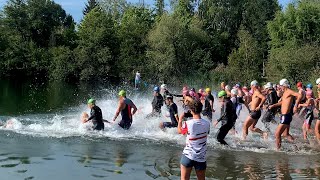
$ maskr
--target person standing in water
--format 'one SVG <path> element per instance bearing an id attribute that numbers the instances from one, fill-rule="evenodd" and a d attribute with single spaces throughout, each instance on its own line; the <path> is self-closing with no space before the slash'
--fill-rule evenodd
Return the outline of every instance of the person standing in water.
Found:
<path id="1" fill-rule="evenodd" d="M 171 96 L 166 96 L 166 100 L 165 100 L 167 105 L 169 108 L 169 114 L 170 114 L 169 116 L 171 120 L 171 122 L 166 122 L 160 123 L 160 128 L 162 129 L 166 128 L 170 128 L 177 127 L 179 118 L 178 113 L 178 109 L 177 105 L 173 102 L 173 97 Z"/>
<path id="2" fill-rule="evenodd" d="M 178 133 L 180 134 L 187 135 L 186 140 L 186 145 L 183 151 L 180 163 L 181 173 L 181 179 L 186 180 L 190 179 L 190 176 L 193 166 L 195 169 L 198 180 L 204 180 L 205 178 L 206 169 L 207 165 L 206 161 L 207 143 L 207 137 L 209 133 L 210 129 L 210 122 L 201 118 L 202 105 L 199 100 L 195 100 L 190 97 L 186 97 L 185 102 L 188 106 L 193 116 L 193 119 L 183 122 L 183 120 L 179 118 L 178 127 Z"/>
<path id="3" fill-rule="evenodd" d="M 212 121 L 212 115 L 214 111 L 215 113 L 214 107 L 213 109 L 214 102 L 214 98 L 212 94 L 211 95 L 211 90 L 210 88 L 206 88 L 206 95 L 204 108 L 203 113 L 204 116 L 207 116 L 208 120 L 211 121 Z"/>
<path id="4" fill-rule="evenodd" d="M 305 117 L 304 122 L 302 128 L 303 132 L 303 136 L 304 140 L 308 140 L 307 135 L 308 133 L 312 133 L 311 125 L 313 120 L 314 120 L 314 116 L 313 112 L 315 107 L 315 105 L 313 97 L 313 92 L 311 90 L 307 90 L 306 93 L 306 99 L 307 99 L 305 103 L 301 104 L 299 104 L 298 108 L 303 107 L 305 107 L 304 111 Z"/>
<path id="5" fill-rule="evenodd" d="M 152 112 L 146 116 L 148 117 L 146 118 L 155 117 L 159 117 L 161 113 L 161 108 L 163 105 L 163 100 L 164 102 L 162 95 L 160 93 L 160 88 L 157 86 L 155 86 L 153 90 L 153 96 L 154 96 L 153 100 L 151 104 L 152 104 Z"/>
<path id="6" fill-rule="evenodd" d="M 261 109 L 266 99 L 262 94 L 261 94 L 259 85 L 257 81 L 255 80 L 251 82 L 251 88 L 253 91 L 252 100 L 250 108 L 249 116 L 248 117 L 244 123 L 242 131 L 242 139 L 245 140 L 248 134 L 248 132 L 249 126 L 251 131 L 259 133 L 264 136 L 264 139 L 267 135 L 265 131 L 264 133 L 261 129 L 255 127 L 258 121 L 261 116 Z"/>
<path id="7" fill-rule="evenodd" d="M 217 141 L 224 145 L 228 145 L 225 141 L 224 139 L 228 133 L 234 126 L 235 122 L 237 118 L 235 105 L 233 103 L 227 95 L 228 94 L 224 91 L 220 91 L 218 94 L 219 101 L 221 104 L 221 115 L 219 119 L 215 122 L 215 126 L 217 126 L 218 123 L 221 122 L 221 126 L 217 134 Z"/>
<path id="8" fill-rule="evenodd" d="M 122 120 L 117 124 L 121 127 L 126 130 L 128 130 L 131 126 L 133 120 L 132 116 L 136 113 L 137 109 L 137 108 L 133 102 L 128 98 L 126 96 L 126 91 L 122 90 L 121 90 L 118 95 L 119 95 L 119 104 L 115 115 L 113 119 L 113 121 L 115 121 L 121 112 Z"/>
<path id="9" fill-rule="evenodd" d="M 280 123 L 277 128 L 275 133 L 276 141 L 276 146 L 278 150 L 281 148 L 281 141 L 282 136 L 285 136 L 291 142 L 293 142 L 293 138 L 290 134 L 289 132 L 290 128 L 290 124 L 293 118 L 293 114 L 297 112 L 297 109 L 299 104 L 302 97 L 299 93 L 294 91 L 289 88 L 289 81 L 286 79 L 282 79 L 280 82 L 280 88 L 283 93 L 280 101 L 276 104 L 269 106 L 269 109 L 271 109 L 278 106 L 281 106 L 281 112 Z M 296 98 L 296 101 L 294 105 L 294 102 L 294 98 Z"/>
<path id="10" fill-rule="evenodd" d="M 265 86 L 264 84 L 264 88 L 266 91 L 266 97 L 265 108 L 265 112 L 263 116 L 262 117 L 262 121 L 264 124 L 265 128 L 267 132 L 270 132 L 270 122 L 273 121 L 274 121 L 277 108 L 269 109 L 269 105 L 270 106 L 274 104 L 278 103 L 278 98 L 277 93 L 273 88 L 273 84 L 270 82 L 268 82 Z"/>
<path id="11" fill-rule="evenodd" d="M 102 113 L 101 109 L 97 106 L 96 105 L 96 101 L 93 99 L 89 99 L 87 103 L 89 108 L 91 109 L 90 116 L 90 117 L 85 113 L 84 113 L 82 122 L 85 123 L 91 120 L 93 124 L 93 130 L 104 130 L 104 125 L 103 120 Z"/>
<path id="12" fill-rule="evenodd" d="M 141 73 L 140 75 L 139 71 L 137 71 L 135 77 L 135 88 L 138 89 L 141 82 Z"/>

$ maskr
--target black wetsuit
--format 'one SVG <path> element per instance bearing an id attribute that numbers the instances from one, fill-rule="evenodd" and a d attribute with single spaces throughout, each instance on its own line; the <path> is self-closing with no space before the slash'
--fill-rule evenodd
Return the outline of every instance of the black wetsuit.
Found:
<path id="1" fill-rule="evenodd" d="M 183 95 L 179 95 L 170 93 L 168 90 L 165 90 L 163 94 L 163 99 L 165 100 L 167 96 L 181 97 L 183 97 Z"/>
<path id="2" fill-rule="evenodd" d="M 227 135 L 229 131 L 234 125 L 237 118 L 236 111 L 234 105 L 230 99 L 228 97 L 223 104 L 223 105 L 221 108 L 221 116 L 218 120 L 218 122 L 222 121 L 222 124 L 217 134 L 217 141 L 224 145 L 228 145 L 224 140 L 225 136 Z"/>
<path id="3" fill-rule="evenodd" d="M 89 116 L 88 121 L 91 120 L 92 120 L 93 124 L 93 129 L 96 130 L 104 130 L 104 125 L 102 116 L 102 112 L 100 108 L 99 107 L 95 105 L 91 110 L 90 114 L 90 118 Z"/>
<path id="4" fill-rule="evenodd" d="M 155 117 L 159 116 L 157 117 L 159 117 L 161 112 L 161 107 L 163 106 L 163 102 L 164 100 L 161 94 L 156 95 L 158 96 L 154 96 L 153 100 L 151 104 L 152 104 L 152 112 L 146 116 L 146 118 Z"/>
<path id="5" fill-rule="evenodd" d="M 174 103 L 170 105 L 169 108 L 171 122 L 164 122 L 163 125 L 165 127 L 171 128 L 173 127 L 177 127 L 178 123 L 176 119 L 176 115 L 178 114 L 178 108 L 176 104 Z"/>
<path id="6" fill-rule="evenodd" d="M 268 132 L 270 132 L 270 130 L 269 126 L 271 121 L 275 119 L 275 115 L 277 111 L 277 108 L 269 109 L 268 106 L 270 106 L 279 102 L 277 101 L 279 100 L 277 94 L 275 90 L 272 90 L 271 92 L 267 94 L 266 99 L 266 100 L 265 104 L 267 105 L 267 109 L 265 113 L 262 118 L 262 122 L 263 122 L 265 127 Z"/>
<path id="7" fill-rule="evenodd" d="M 131 110 L 133 106 L 133 102 L 130 99 L 126 98 L 124 99 L 125 107 L 121 112 L 122 119 L 119 123 L 119 126 L 126 130 L 130 128 L 132 123 L 132 115 Z"/>
<path id="8" fill-rule="evenodd" d="M 210 121 L 212 121 L 212 110 L 213 110 L 211 105 L 210 102 L 210 101 L 214 102 L 214 96 L 213 98 L 212 94 L 208 94 L 205 99 L 205 103 L 203 113 L 204 116 L 207 116 Z"/>

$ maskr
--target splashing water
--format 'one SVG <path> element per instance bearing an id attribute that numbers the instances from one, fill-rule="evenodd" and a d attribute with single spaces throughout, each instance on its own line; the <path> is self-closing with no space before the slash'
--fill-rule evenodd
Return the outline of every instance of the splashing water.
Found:
<path id="1" fill-rule="evenodd" d="M 135 95 L 131 98 L 139 110 L 133 118 L 133 124 L 129 130 L 124 130 L 115 123 L 105 123 L 105 130 L 100 132 L 92 131 L 90 123 L 82 124 L 80 121 L 81 112 L 85 112 L 89 113 L 89 109 L 84 104 L 77 107 L 72 107 L 64 111 L 53 114 L 48 114 L 26 115 L 12 118 L 8 120 L 5 126 L 0 127 L 0 130 L 7 131 L 13 131 L 20 134 L 32 136 L 43 137 L 63 138 L 68 137 L 99 138 L 108 138 L 118 140 L 128 140 L 132 139 L 144 141 L 145 140 L 153 141 L 157 143 L 164 143 L 182 146 L 185 142 L 185 137 L 178 134 L 176 128 L 168 129 L 164 131 L 159 128 L 160 122 L 170 122 L 169 118 L 164 116 L 169 113 L 164 107 L 162 111 L 163 116 L 159 118 L 145 118 L 147 114 L 151 112 L 151 104 L 152 96 Z M 212 147 L 231 150 L 241 150 L 265 153 L 272 153 L 275 149 L 274 133 L 277 125 L 271 124 L 270 128 L 272 132 L 267 140 L 263 140 L 261 136 L 249 132 L 246 142 L 241 142 L 242 125 L 248 115 L 247 109 L 243 108 L 239 118 L 236 123 L 236 135 L 229 133 L 226 138 L 231 147 L 225 147 L 220 145 L 215 138 L 218 128 L 211 126 L 211 133 L 208 139 L 208 145 Z M 291 133 L 296 137 L 295 144 L 287 143 L 284 139 L 283 144 L 283 151 L 292 154 L 311 154 L 319 153 L 320 149 L 315 140 L 310 140 L 310 144 L 302 142 L 302 132 L 301 130 L 302 120 L 296 119 L 292 122 Z M 114 116 L 118 103 L 116 98 L 108 96 L 101 99 L 97 99 L 97 105 L 102 109 L 104 119 L 109 120 Z M 220 114 L 217 101 L 216 100 L 214 106 L 217 111 L 213 114 L 213 119 L 217 119 Z M 179 113 L 182 113 L 182 105 L 177 97 L 175 100 L 179 108 Z M 255 127 L 263 129 L 263 125 L 260 120 Z M 120 116 L 116 122 L 119 122 Z M 106 91 L 110 94 L 111 91 Z"/>

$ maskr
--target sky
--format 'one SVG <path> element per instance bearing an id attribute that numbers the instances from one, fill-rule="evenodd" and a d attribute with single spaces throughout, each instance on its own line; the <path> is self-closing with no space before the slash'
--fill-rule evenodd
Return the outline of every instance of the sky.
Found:
<path id="1" fill-rule="evenodd" d="M 65 9 L 67 13 L 72 15 L 76 22 L 80 22 L 80 19 L 81 21 L 83 15 L 82 12 L 83 9 L 87 0 L 53 0 L 57 3 L 61 5 Z M 285 8 L 287 4 L 293 0 L 279 0 L 280 6 L 281 4 Z M 146 4 L 152 5 L 153 3 L 154 5 L 155 0 L 144 0 Z M 2 8 L 5 4 L 7 0 L 0 0 L 0 8 Z M 138 0 L 128 0 L 128 2 L 133 3 L 137 3 L 140 1 Z"/>

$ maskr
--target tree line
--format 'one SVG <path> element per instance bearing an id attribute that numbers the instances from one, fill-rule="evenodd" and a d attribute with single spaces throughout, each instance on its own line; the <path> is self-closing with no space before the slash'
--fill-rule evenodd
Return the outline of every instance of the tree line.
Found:
<path id="1" fill-rule="evenodd" d="M 304 81 L 312 82 L 320 76 L 319 70 L 320 50 L 320 0 L 302 0 L 289 4 L 285 9 L 281 8 L 277 0 L 171 0 L 168 8 L 163 0 L 154 0 L 154 6 L 144 6 L 136 4 L 130 4 L 123 0 L 89 0 L 83 12 L 84 16 L 80 23 L 76 24 L 71 16 L 58 4 L 50 0 L 9 0 L 0 14 L 0 77 L 7 77 L 43 77 L 49 80 L 80 81 L 92 81 L 104 79 L 132 80 L 135 72 L 140 71 L 144 79 L 153 82 L 185 83 L 188 79 L 204 85 L 210 82 L 217 82 L 221 81 L 246 83 L 254 79 L 275 82 L 282 78 L 288 78 L 291 82 Z"/>

